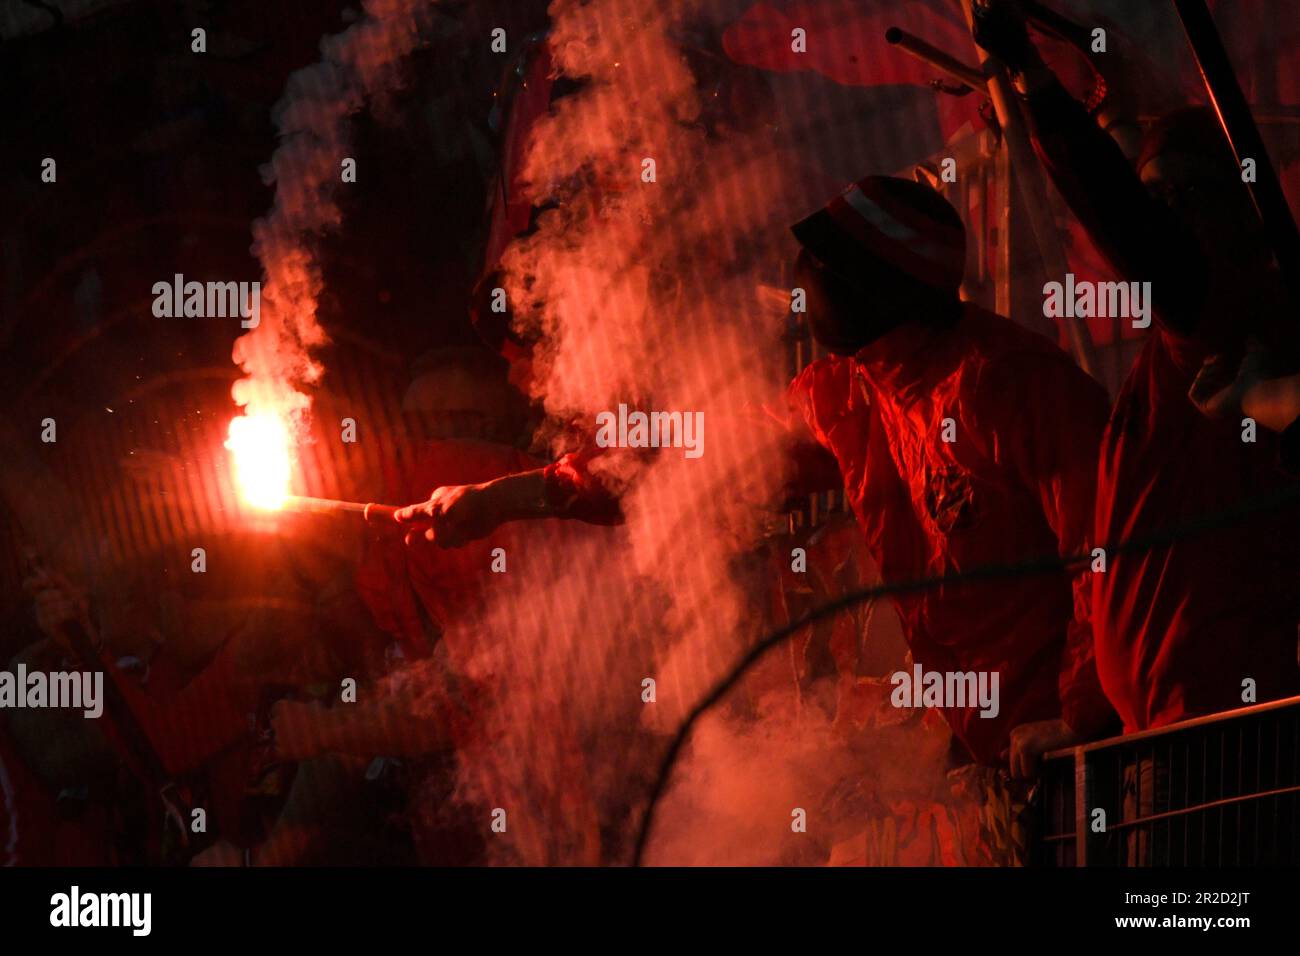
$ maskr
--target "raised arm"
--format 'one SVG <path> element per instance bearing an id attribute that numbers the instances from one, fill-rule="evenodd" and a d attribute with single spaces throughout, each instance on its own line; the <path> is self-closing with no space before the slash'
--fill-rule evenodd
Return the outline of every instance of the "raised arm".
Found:
<path id="1" fill-rule="evenodd" d="M 1149 194 L 1117 143 L 1101 128 L 1085 108 L 1068 93 L 1038 54 L 1014 5 L 1001 0 L 977 3 L 974 32 L 976 42 L 1005 63 L 1024 102 L 1034 147 L 1059 192 L 1114 270 L 1127 281 L 1150 281 L 1154 314 L 1168 330 L 1188 336 L 1199 326 L 1207 285 L 1204 257 L 1194 236 L 1164 205 Z"/>

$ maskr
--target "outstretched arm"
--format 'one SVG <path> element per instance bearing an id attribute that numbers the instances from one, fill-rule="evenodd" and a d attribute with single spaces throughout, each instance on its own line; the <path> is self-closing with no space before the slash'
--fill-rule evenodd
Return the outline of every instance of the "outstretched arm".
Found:
<path id="1" fill-rule="evenodd" d="M 623 521 L 618 495 L 589 468 L 598 451 L 583 450 L 565 456 L 547 467 L 505 476 L 478 484 L 440 487 L 434 490 L 427 501 L 399 509 L 395 516 L 398 522 L 409 526 L 408 542 L 422 536 L 444 548 L 454 548 L 485 537 L 507 522 L 551 518 L 573 519 L 603 525 L 617 524 Z"/>
<path id="2" fill-rule="evenodd" d="M 408 526 L 407 543 L 422 538 L 451 549 L 484 537 L 509 521 L 554 518 L 578 520 L 593 524 L 612 525 L 624 522 L 620 491 L 591 465 L 600 459 L 631 452 L 620 449 L 604 449 L 592 445 L 566 455 L 544 468 L 505 476 L 484 483 L 436 488 L 427 501 L 399 509 L 395 516 L 398 522 Z M 782 415 L 757 424 L 764 427 L 783 428 L 788 434 L 786 452 L 789 466 L 788 497 L 841 488 L 843 484 L 835 457 L 818 442 L 799 405 L 813 385 L 815 375 L 827 373 L 815 363 L 792 383 Z"/>
<path id="3" fill-rule="evenodd" d="M 1060 194 L 1114 270 L 1127 281 L 1150 281 L 1155 315 L 1167 329 L 1181 335 L 1192 335 L 1200 324 L 1205 295 L 1207 273 L 1200 248 L 1194 237 L 1165 206 L 1150 195 L 1118 145 L 1059 82 L 1028 38 L 1025 24 L 1015 5 L 1002 0 L 985 0 L 976 7 L 974 37 L 977 43 L 1007 64 L 1025 104 L 1034 147 Z"/>

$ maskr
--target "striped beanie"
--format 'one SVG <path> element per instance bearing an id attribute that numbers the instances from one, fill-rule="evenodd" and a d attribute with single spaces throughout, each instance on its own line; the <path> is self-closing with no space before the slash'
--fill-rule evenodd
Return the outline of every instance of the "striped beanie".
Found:
<path id="1" fill-rule="evenodd" d="M 821 209 L 790 227 L 799 243 L 822 264 L 851 280 L 879 263 L 897 270 L 925 285 L 956 295 L 965 270 L 966 238 L 964 224 L 955 209 L 934 188 L 897 177 L 869 176 L 850 186 Z"/>

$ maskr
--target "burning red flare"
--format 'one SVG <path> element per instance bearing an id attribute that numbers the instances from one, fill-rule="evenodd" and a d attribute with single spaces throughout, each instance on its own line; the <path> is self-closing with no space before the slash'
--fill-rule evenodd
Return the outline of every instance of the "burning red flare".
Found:
<path id="1" fill-rule="evenodd" d="M 236 483 L 243 499 L 251 506 L 263 510 L 278 510 L 283 507 L 289 495 L 291 461 L 291 439 L 287 423 L 279 416 L 269 412 L 236 417 L 230 422 L 229 435 L 225 445 L 233 454 L 233 464 Z"/>

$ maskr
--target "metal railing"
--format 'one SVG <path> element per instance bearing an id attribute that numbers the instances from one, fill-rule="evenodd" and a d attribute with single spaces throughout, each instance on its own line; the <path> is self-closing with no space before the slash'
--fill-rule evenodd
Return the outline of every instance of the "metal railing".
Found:
<path id="1" fill-rule="evenodd" d="M 1293 864 L 1300 861 L 1300 696 L 1202 717 L 1150 731 L 1113 738 L 1047 755 L 1040 797 L 1036 863 L 1047 866 L 1216 866 Z"/>

